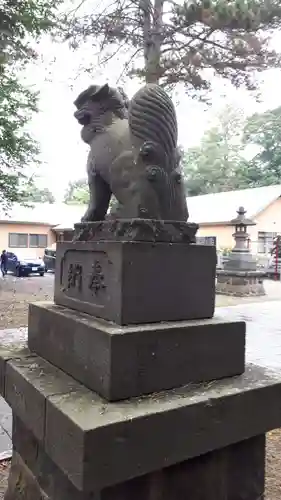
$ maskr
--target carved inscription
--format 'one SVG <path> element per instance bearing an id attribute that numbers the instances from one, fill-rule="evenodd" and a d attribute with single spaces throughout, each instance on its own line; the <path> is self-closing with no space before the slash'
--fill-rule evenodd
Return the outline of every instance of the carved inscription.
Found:
<path id="1" fill-rule="evenodd" d="M 69 289 L 73 288 L 77 288 L 80 292 L 82 288 L 82 284 L 83 270 L 82 265 L 78 264 L 72 264 L 72 262 L 69 266 L 68 270 L 67 287 Z"/>
<path id="2" fill-rule="evenodd" d="M 89 284 L 89 288 L 93 293 L 98 294 L 99 291 L 106 288 L 104 275 L 101 264 L 99 260 L 95 260 L 94 264 L 92 266 L 92 271 L 90 275 Z"/>

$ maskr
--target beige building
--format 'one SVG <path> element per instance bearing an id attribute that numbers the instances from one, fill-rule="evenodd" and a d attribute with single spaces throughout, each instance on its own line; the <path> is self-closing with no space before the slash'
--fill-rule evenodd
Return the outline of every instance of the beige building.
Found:
<path id="1" fill-rule="evenodd" d="M 41 204 L 35 203 L 27 207 L 19 205 L 15 205 L 6 213 L 4 212 L 0 213 L 0 252 L 4 249 L 15 253 L 23 257 L 35 256 L 42 257 L 44 253 L 44 249 L 50 246 L 59 239 L 61 231 L 65 229 L 72 228 L 74 223 L 79 221 L 85 211 L 85 207 L 79 206 L 60 204 Z"/>
<path id="2" fill-rule="evenodd" d="M 281 185 L 272 186 L 191 197 L 187 199 L 190 221 L 199 223 L 200 228 L 197 236 L 217 237 L 217 249 L 231 249 L 234 243 L 232 235 L 233 227 L 229 225 L 230 220 L 236 217 L 236 212 L 239 206 L 243 206 L 247 211 L 246 216 L 253 219 L 257 225 L 249 228 L 251 250 L 255 253 L 266 254 L 271 247 L 274 236 L 281 233 Z M 63 231 L 73 229 L 73 224 L 79 221 L 85 211 L 85 206 L 58 204 L 34 204 L 28 208 L 16 204 L 8 213 L 0 213 L 0 250 L 4 249 L 18 253 L 23 256 L 42 256 L 45 248 L 50 246 L 59 239 Z"/>
<path id="3" fill-rule="evenodd" d="M 250 246 L 253 252 L 259 254 L 266 254 L 272 246 L 273 239 L 276 234 L 281 234 L 281 185 L 274 185 L 265 187 L 205 195 L 187 198 L 188 206 L 190 215 L 189 220 L 199 223 L 200 227 L 198 232 L 198 236 L 212 236 L 217 238 L 217 248 L 220 249 L 232 248 L 234 243 L 233 236 L 233 226 L 229 226 L 229 222 L 236 217 L 239 206 L 243 206 L 247 212 L 246 217 L 253 219 L 256 225 L 248 228 L 248 232 L 250 236 Z"/>

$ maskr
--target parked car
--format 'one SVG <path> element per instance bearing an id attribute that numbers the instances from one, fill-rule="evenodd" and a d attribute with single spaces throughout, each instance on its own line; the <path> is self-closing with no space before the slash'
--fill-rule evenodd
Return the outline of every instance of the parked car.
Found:
<path id="1" fill-rule="evenodd" d="M 44 256 L 43 259 L 45 266 L 45 268 L 46 272 L 50 271 L 54 272 L 55 271 L 56 259 L 56 248 L 52 247 L 50 248 L 46 248 L 44 252 Z"/>
<path id="2" fill-rule="evenodd" d="M 17 255 L 11 252 L 7 252 L 7 271 L 12 273 L 19 277 L 22 276 L 27 276 L 31 274 L 38 274 L 43 277 L 45 272 L 45 267 L 44 263 L 42 259 L 35 256 L 30 256 L 28 257 Z"/>

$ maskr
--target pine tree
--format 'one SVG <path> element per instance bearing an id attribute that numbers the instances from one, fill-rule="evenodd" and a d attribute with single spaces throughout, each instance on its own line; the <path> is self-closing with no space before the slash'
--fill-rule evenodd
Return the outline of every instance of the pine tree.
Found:
<path id="1" fill-rule="evenodd" d="M 132 76 L 138 76 L 147 82 L 157 82 L 168 88 L 179 82 L 183 83 L 187 89 L 196 91 L 208 89 L 215 74 L 231 81 L 236 86 L 244 85 L 248 90 L 256 87 L 255 75 L 257 71 L 280 66 L 280 56 L 270 46 L 270 35 L 280 26 L 281 10 L 281 2 L 274 0 L 186 0 L 182 3 L 175 0 L 114 0 L 101 12 L 91 11 L 91 2 L 84 0 L 83 3 L 86 14 L 79 16 L 79 8 L 71 18 L 67 30 L 67 38 L 75 48 L 83 41 L 91 41 L 100 55 L 100 63 L 105 63 L 125 50 L 128 55 L 125 65 L 124 72 Z"/>

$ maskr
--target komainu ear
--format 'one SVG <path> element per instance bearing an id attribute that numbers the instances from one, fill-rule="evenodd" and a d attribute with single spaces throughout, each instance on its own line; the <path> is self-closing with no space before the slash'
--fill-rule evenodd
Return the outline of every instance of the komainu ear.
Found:
<path id="1" fill-rule="evenodd" d="M 91 99 L 97 101 L 101 99 L 105 99 L 109 94 L 109 85 L 106 83 L 105 85 L 101 86 L 94 91 L 91 95 Z"/>

